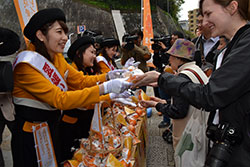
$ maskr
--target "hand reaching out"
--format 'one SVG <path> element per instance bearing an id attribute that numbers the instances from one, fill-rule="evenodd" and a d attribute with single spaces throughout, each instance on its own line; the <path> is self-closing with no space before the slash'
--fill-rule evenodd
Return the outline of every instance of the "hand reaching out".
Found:
<path id="1" fill-rule="evenodd" d="M 150 100 L 141 100 L 140 103 L 142 106 L 147 108 L 150 107 L 154 107 L 159 103 L 164 103 L 162 104 L 166 103 L 166 100 L 161 99 L 153 96 L 152 97 L 151 95 Z"/>
<path id="2" fill-rule="evenodd" d="M 133 102 L 132 101 L 130 98 L 116 98 L 112 100 L 118 102 L 119 102 L 123 104 L 133 106 L 131 107 L 136 107 L 136 104 Z"/>
<path id="3" fill-rule="evenodd" d="M 134 81 L 135 84 L 131 87 L 134 88 L 144 86 L 148 86 L 150 84 L 158 81 L 158 76 L 159 78 L 160 73 L 155 71 L 150 71 L 142 75 L 136 76 L 136 79 Z"/>
<path id="4" fill-rule="evenodd" d="M 108 81 L 107 81 L 103 83 L 104 89 L 104 94 L 111 93 L 119 93 L 123 92 L 128 89 L 129 89 L 132 84 L 132 83 L 125 81 L 125 79 L 116 79 Z"/>
<path id="5" fill-rule="evenodd" d="M 149 100 L 145 101 L 147 100 L 141 100 L 140 103 L 142 106 L 147 108 L 151 107 L 155 107 L 157 103 L 157 102 Z"/>
<path id="6" fill-rule="evenodd" d="M 138 67 L 138 64 L 139 66 L 140 62 L 135 62 L 134 58 L 132 57 L 128 59 L 125 64 L 124 67 L 127 68 L 131 66 Z"/>
<path id="7" fill-rule="evenodd" d="M 120 98 L 127 98 L 131 96 L 131 93 L 127 91 L 125 91 L 121 93 L 111 93 L 109 94 L 111 99 Z"/>
<path id="8" fill-rule="evenodd" d="M 119 69 L 114 69 L 116 70 L 109 71 L 107 74 L 109 80 L 115 79 L 118 78 L 123 78 L 123 75 L 121 75 L 129 70 Z"/>
<path id="9" fill-rule="evenodd" d="M 167 103 L 166 100 L 153 96 L 150 96 L 150 100 L 161 103 Z"/>

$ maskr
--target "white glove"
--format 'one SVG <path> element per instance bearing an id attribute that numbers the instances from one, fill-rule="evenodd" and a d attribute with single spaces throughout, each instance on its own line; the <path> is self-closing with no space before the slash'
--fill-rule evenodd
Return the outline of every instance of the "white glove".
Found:
<path id="1" fill-rule="evenodd" d="M 109 94 L 111 99 L 114 100 L 112 99 L 119 98 L 127 98 L 131 96 L 131 93 L 129 91 L 125 91 L 122 93 L 117 94 L 119 93 L 111 93 Z"/>
<path id="2" fill-rule="evenodd" d="M 107 73 L 109 81 L 110 80 L 118 78 L 123 78 L 123 73 L 127 72 L 129 70 L 120 69 L 117 69 L 110 71 Z"/>
<path id="3" fill-rule="evenodd" d="M 115 80 L 111 80 L 103 83 L 104 87 L 104 94 L 113 93 L 119 93 L 123 92 L 129 88 L 132 84 L 133 83 L 128 82 L 124 79 L 113 79 Z"/>
<path id="4" fill-rule="evenodd" d="M 131 107 L 136 107 L 136 104 L 132 102 L 133 101 L 129 98 L 116 98 L 112 100 L 123 104 L 133 106 Z"/>
<path id="5" fill-rule="evenodd" d="M 135 62 L 134 58 L 132 57 L 128 59 L 125 64 L 124 67 L 127 68 L 131 66 L 138 67 L 138 64 L 139 66 L 140 62 Z"/>

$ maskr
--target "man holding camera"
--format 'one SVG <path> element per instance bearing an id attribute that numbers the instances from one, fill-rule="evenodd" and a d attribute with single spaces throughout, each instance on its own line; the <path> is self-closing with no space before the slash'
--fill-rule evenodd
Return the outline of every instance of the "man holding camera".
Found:
<path id="1" fill-rule="evenodd" d="M 121 52 L 122 50 L 121 64 L 124 65 L 129 58 L 133 57 L 135 61 L 136 62 L 140 62 L 139 66 L 137 67 L 140 69 L 144 72 L 146 72 L 148 71 L 147 62 L 151 57 L 151 53 L 149 51 L 148 47 L 141 44 L 143 39 L 143 32 L 140 30 L 136 30 L 134 31 L 126 37 L 124 37 L 124 41 L 122 44 Z M 145 92 L 146 92 L 146 87 L 142 87 L 141 89 Z"/>
<path id="2" fill-rule="evenodd" d="M 153 63 L 157 68 L 157 71 L 162 72 L 163 72 L 165 66 L 169 64 L 168 58 L 169 60 L 169 54 L 166 53 L 171 47 L 175 41 L 179 38 L 184 38 L 184 36 L 181 32 L 177 31 L 174 31 L 171 36 L 166 36 L 158 38 L 157 37 L 151 40 L 154 41 L 154 44 L 152 44 L 152 49 L 154 50 Z"/>
<path id="3" fill-rule="evenodd" d="M 155 43 L 152 44 L 152 48 L 154 52 L 153 59 L 153 63 L 156 67 L 156 70 L 159 72 L 163 72 L 165 66 L 169 64 L 169 56 L 166 52 L 171 46 L 170 42 L 171 38 L 172 37 L 168 36 L 166 37 L 162 37 L 158 38 L 156 37 L 153 39 L 151 40 Z"/>
<path id="4" fill-rule="evenodd" d="M 15 113 L 14 108 L 12 101 L 11 91 L 13 90 L 13 83 L 12 66 L 12 62 L 14 59 L 16 55 L 16 51 L 18 50 L 20 46 L 20 42 L 19 37 L 16 33 L 8 29 L 0 27 L 0 82 L 0 135 L 0 145 L 2 142 L 2 134 L 6 124 L 10 130 L 13 135 L 14 127 L 14 123 L 15 125 L 14 118 L 15 120 L 14 113 Z M 4 162 L 1 147 L 0 150 L 0 167 L 5 167 Z M 12 141 L 11 145 L 12 149 L 16 147 Z M 13 160 L 16 157 L 14 156 L 15 152 L 12 151 Z"/>

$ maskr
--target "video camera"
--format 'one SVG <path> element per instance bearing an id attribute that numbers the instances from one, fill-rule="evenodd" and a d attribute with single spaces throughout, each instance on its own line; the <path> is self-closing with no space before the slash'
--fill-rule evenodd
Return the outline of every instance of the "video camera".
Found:
<path id="1" fill-rule="evenodd" d="M 84 32 L 80 34 L 80 37 L 84 35 L 86 35 L 92 38 L 93 38 L 93 39 L 95 43 L 99 43 L 100 44 L 103 40 L 104 38 L 102 34 L 101 33 L 97 33 L 89 30 L 85 30 Z"/>
<path id="2" fill-rule="evenodd" d="M 233 146 L 240 143 L 242 138 L 241 135 L 237 129 L 232 126 L 228 123 L 223 123 L 225 124 L 213 125 L 208 126 L 206 133 L 207 137 L 212 140 L 214 144 L 210 151 L 206 160 L 205 167 L 226 167 L 229 161 L 233 151 Z"/>
<path id="3" fill-rule="evenodd" d="M 134 47 L 134 40 L 137 40 L 138 39 L 138 35 L 134 35 L 130 36 L 129 34 L 125 34 L 122 39 L 124 43 L 125 41 L 126 43 L 124 47 L 124 49 L 128 50 L 132 50 Z"/>
<path id="4" fill-rule="evenodd" d="M 154 42 L 152 45 L 152 49 L 155 50 L 160 50 L 162 48 L 159 44 L 159 42 L 161 42 L 168 48 L 170 48 L 171 44 L 170 45 L 171 37 L 170 35 L 167 36 L 157 37 L 150 40 Z"/>

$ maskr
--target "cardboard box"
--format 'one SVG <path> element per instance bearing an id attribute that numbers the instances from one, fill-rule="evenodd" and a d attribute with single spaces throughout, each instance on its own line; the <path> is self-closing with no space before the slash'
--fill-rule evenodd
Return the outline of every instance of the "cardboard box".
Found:
<path id="1" fill-rule="evenodd" d="M 133 167 L 146 167 L 146 154 L 147 150 L 146 147 L 148 142 L 147 127 L 147 119 L 145 115 L 142 119 L 141 117 L 140 119 L 137 123 L 136 135 L 141 142 L 142 143 L 140 143 L 133 147 L 132 154 L 133 158 L 134 156 L 135 163 Z"/>

